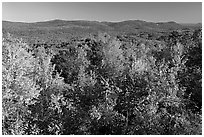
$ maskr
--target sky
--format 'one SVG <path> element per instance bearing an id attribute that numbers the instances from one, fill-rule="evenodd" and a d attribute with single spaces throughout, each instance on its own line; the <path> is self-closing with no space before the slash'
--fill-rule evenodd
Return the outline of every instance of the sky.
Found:
<path id="1" fill-rule="evenodd" d="M 45 3 L 39 2 L 16 2 L 18 3 L 10 2 L 2 2 L 2 18 L 3 20 L 19 22 L 34 22 L 52 20 L 56 19 L 69 20 L 79 20 L 102 21 L 108 21 L 115 22 L 127 20 L 141 20 L 153 22 L 161 22 L 174 21 L 178 23 L 202 23 L 202 2 L 170 2 L 172 3 L 164 2 L 105 2 L 83 2 L 85 3 L 79 2 L 75 3 L 71 2 L 48 2 L 50 3 L 44 2 Z"/>

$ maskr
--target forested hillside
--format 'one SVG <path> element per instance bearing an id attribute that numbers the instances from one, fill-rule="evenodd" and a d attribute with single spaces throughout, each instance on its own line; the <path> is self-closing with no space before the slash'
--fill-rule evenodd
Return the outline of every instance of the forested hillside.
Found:
<path id="1" fill-rule="evenodd" d="M 98 35 L 98 32 L 107 33 L 113 36 L 122 35 L 132 35 L 145 38 L 146 39 L 156 39 L 174 30 L 188 30 L 188 31 L 201 28 L 203 26 L 200 24 L 179 24 L 175 22 L 160 22 L 156 23 L 152 22 L 148 22 L 140 20 L 130 20 L 119 22 L 104 22 L 92 21 L 80 20 L 76 21 L 56 20 L 52 20 L 48 21 L 31 23 L 16 22 L 2 21 L 2 26 L 4 34 L 8 32 L 14 35 L 19 38 L 23 38 L 28 44 L 39 43 L 58 44 L 62 42 L 68 42 L 72 39 L 80 38 L 85 38 L 90 35 Z"/>
<path id="2" fill-rule="evenodd" d="M 77 34 L 73 34 L 71 39 L 68 35 L 63 34 L 65 40 L 58 40 L 53 43 L 42 41 L 32 41 L 32 37 L 22 39 L 10 28 L 3 27 L 2 56 L 2 134 L 7 135 L 15 134 L 20 135 L 69 135 L 73 134 L 80 135 L 202 135 L 202 33 L 201 29 L 191 29 L 187 30 L 174 28 L 169 30 L 164 33 L 151 33 L 150 31 L 121 33 L 111 31 L 101 30 L 89 35 L 84 35 L 77 38 Z M 107 30 L 114 26 L 116 28 L 118 24 L 112 24 L 103 22 L 104 25 Z M 153 28 L 155 24 L 149 24 L 145 25 Z M 174 24 L 174 22 L 169 22 L 168 25 Z M 96 22 L 97 27 L 102 26 Z M 46 25 L 42 23 L 37 25 Z M 124 28 L 121 27 L 122 32 Z"/>

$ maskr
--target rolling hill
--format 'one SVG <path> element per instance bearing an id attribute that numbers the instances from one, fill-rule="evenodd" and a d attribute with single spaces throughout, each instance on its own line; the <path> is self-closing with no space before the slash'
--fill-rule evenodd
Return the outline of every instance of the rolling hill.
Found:
<path id="1" fill-rule="evenodd" d="M 91 34 L 96 34 L 99 32 L 105 32 L 115 34 L 125 34 L 123 33 L 129 34 L 134 33 L 132 34 L 137 34 L 145 32 L 146 33 L 150 33 L 152 34 L 168 32 L 174 30 L 180 30 L 188 28 L 189 29 L 194 29 L 202 26 L 199 24 L 180 24 L 172 21 L 170 22 L 160 22 L 156 23 L 152 22 L 148 22 L 140 20 L 130 20 L 119 22 L 101 22 L 95 21 L 77 20 L 73 21 L 59 20 L 49 20 L 51 21 L 37 22 L 31 23 L 17 22 L 3 21 L 2 23 L 3 33 L 8 32 L 22 38 L 29 40 L 35 40 L 33 39 L 46 41 L 53 40 L 59 40 L 64 41 L 74 36 L 75 37 L 82 37 Z"/>

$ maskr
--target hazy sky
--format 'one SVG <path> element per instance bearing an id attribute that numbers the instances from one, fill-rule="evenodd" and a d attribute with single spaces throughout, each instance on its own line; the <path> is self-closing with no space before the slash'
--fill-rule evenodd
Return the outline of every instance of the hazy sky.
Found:
<path id="1" fill-rule="evenodd" d="M 25 22 L 33 22 L 49 20 L 57 19 L 72 20 L 83 20 L 106 21 L 112 21 L 135 20 L 142 20 L 155 22 L 170 21 L 175 21 L 179 23 L 197 23 L 202 22 L 202 2 L 192 3 L 194 2 L 182 3 L 175 2 L 169 3 L 164 2 L 162 3 L 156 2 L 152 3 L 148 2 L 141 3 L 143 2 L 123 3 L 125 2 L 111 3 L 107 2 L 99 3 L 98 2 L 94 3 L 86 2 L 88 3 L 72 3 L 68 2 L 64 3 L 60 2 L 44 3 L 37 2 L 33 3 L 30 2 L 26 3 L 27 2 L 21 3 L 23 2 L 13 3 L 15 2 L 10 3 L 2 2 L 2 16 L 3 20 Z"/>

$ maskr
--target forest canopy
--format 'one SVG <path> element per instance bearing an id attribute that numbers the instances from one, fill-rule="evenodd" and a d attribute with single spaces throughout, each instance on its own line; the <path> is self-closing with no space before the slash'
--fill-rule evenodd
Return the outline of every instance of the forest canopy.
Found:
<path id="1" fill-rule="evenodd" d="M 192 31 L 172 31 L 166 35 L 155 38 L 151 35 L 140 37 L 135 37 L 134 34 L 127 34 L 115 36 L 108 33 L 101 32 L 95 35 L 84 36 L 83 38 L 71 39 L 67 42 L 60 42 L 56 45 L 41 43 L 28 43 L 21 39 L 7 33 L 3 35 L 2 50 L 2 134 L 7 135 L 69 135 L 73 134 L 84 135 L 179 135 L 202 135 L 202 29 L 197 29 Z"/>

